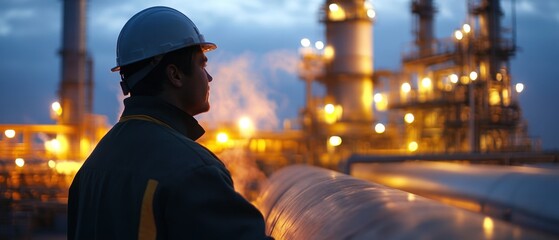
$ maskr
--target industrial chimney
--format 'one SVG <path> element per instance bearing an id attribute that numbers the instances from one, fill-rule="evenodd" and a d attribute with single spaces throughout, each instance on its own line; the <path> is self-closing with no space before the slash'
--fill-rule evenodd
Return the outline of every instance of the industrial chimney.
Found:
<path id="1" fill-rule="evenodd" d="M 91 77 L 87 77 L 86 72 L 91 72 L 87 67 L 91 60 L 87 60 L 86 41 L 86 10 L 87 4 L 86 0 L 63 0 L 63 23 L 62 46 L 60 53 L 62 58 L 61 79 L 59 90 L 59 97 L 62 108 L 62 113 L 58 120 L 58 124 L 69 126 L 75 129 L 72 134 L 64 137 L 67 142 L 67 158 L 76 160 L 80 158 L 81 139 L 86 127 L 86 114 L 91 112 Z"/>

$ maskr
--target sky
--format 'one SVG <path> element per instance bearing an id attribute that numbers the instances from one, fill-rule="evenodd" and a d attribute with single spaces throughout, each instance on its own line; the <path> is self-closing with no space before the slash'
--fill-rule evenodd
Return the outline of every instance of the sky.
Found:
<path id="1" fill-rule="evenodd" d="M 107 116 L 109 124 L 115 123 L 122 109 L 122 96 L 119 86 L 119 75 L 108 70 L 115 65 L 115 45 L 120 30 L 130 16 L 143 9 L 157 4 L 173 7 L 189 16 L 209 41 L 215 42 L 219 46 L 216 51 L 208 53 L 209 61 L 208 70 L 214 77 L 211 87 L 212 111 L 199 117 L 204 121 L 213 122 L 233 121 L 243 115 L 255 116 L 257 124 L 265 128 L 281 128 L 285 119 L 295 119 L 304 104 L 304 83 L 297 78 L 298 51 L 301 39 L 306 37 L 313 41 L 324 40 L 324 27 L 318 22 L 318 10 L 324 0 L 246 0 L 240 1 L 218 0 L 205 0 L 203 4 L 193 0 L 88 0 L 87 41 L 89 53 L 94 58 L 94 113 Z M 51 124 L 49 109 L 51 103 L 57 100 L 57 91 L 60 80 L 61 60 L 58 52 L 61 48 L 62 0 L 0 0 L 0 123 Z M 559 96 L 559 16 L 559 0 L 517 0 L 517 43 L 519 50 L 511 62 L 512 81 L 525 83 L 526 88 L 520 95 L 520 103 L 530 136 L 540 140 L 544 149 L 559 149 L 559 129 L 557 125 Z M 401 70 L 401 54 L 412 42 L 412 18 L 409 8 L 410 0 L 377 0 L 372 2 L 377 13 L 374 29 L 374 69 Z M 466 1 L 448 0 L 434 0 L 438 11 L 435 20 L 436 37 L 447 38 L 466 21 Z M 502 0 L 504 15 L 502 22 L 503 27 L 512 27 L 510 0 Z"/>

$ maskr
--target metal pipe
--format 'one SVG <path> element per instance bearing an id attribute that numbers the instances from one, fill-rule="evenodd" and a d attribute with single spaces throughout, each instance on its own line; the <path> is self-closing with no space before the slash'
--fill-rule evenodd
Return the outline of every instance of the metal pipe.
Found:
<path id="1" fill-rule="evenodd" d="M 528 167 L 498 166 L 492 165 L 472 165 L 438 162 L 407 162 L 403 163 L 369 164 L 352 164 L 351 169 L 351 175 L 358 178 L 367 180 L 441 201 L 449 204 L 490 215 L 526 227 L 533 228 L 559 235 L 559 209 L 557 205 L 559 201 L 559 170 Z"/>
<path id="2" fill-rule="evenodd" d="M 272 175 L 267 185 L 261 193 L 256 203 L 264 215 L 268 234 L 279 240 L 284 239 L 490 239 L 552 239 L 548 236 L 471 212 L 441 204 L 429 199 L 374 183 L 364 181 L 333 171 L 307 166 L 291 166 L 282 169 Z"/>

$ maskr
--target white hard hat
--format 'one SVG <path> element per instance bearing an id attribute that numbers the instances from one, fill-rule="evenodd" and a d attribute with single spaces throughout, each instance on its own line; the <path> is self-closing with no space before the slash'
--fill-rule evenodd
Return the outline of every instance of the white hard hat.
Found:
<path id="1" fill-rule="evenodd" d="M 157 66 L 163 54 L 189 46 L 199 45 L 203 51 L 209 51 L 218 47 L 213 43 L 206 42 L 203 36 L 192 21 L 186 16 L 173 8 L 158 6 L 145 9 L 135 15 L 125 24 L 120 33 L 117 42 L 116 58 L 117 66 L 111 69 L 112 72 L 120 71 L 120 67 L 140 61 L 145 59 L 154 58 L 152 62 L 127 78 L 126 81 L 121 81 L 121 87 L 126 96 L 135 85 Z"/>
<path id="2" fill-rule="evenodd" d="M 212 42 L 206 42 L 203 36 L 192 21 L 182 13 L 172 8 L 160 6 L 145 9 L 133 16 L 123 27 L 119 35 L 117 43 L 116 57 L 117 66 L 111 69 L 113 72 L 119 71 L 121 67 L 135 62 L 153 57 L 173 51 L 182 48 L 195 45 L 200 45 L 203 51 L 209 51 L 218 47 Z"/>

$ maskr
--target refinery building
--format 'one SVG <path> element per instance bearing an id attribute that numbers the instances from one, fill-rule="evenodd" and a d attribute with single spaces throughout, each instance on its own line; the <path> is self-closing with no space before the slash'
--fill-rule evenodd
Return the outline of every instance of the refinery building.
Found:
<path id="1" fill-rule="evenodd" d="M 246 119 L 236 124 L 224 123 L 207 131 L 199 141 L 227 161 L 230 156 L 250 159 L 252 167 L 261 172 L 256 181 L 274 174 L 278 170 L 291 165 L 309 165 L 344 173 L 367 176 L 366 163 L 401 163 L 420 160 L 489 165 L 520 165 L 532 163 L 558 163 L 558 154 L 542 151 L 540 141 L 529 137 L 527 123 L 523 117 L 518 98 L 524 87 L 521 83 L 513 85 L 510 62 L 517 50 L 514 22 L 502 22 L 503 11 L 500 0 L 464 0 L 458 2 L 467 6 L 466 20 L 445 38 L 435 38 L 436 0 L 409 0 L 409 12 L 412 16 L 413 42 L 410 47 L 402 50 L 401 69 L 393 70 L 375 69 L 374 49 L 375 8 L 371 2 L 363 0 L 323 0 L 317 20 L 324 25 L 324 42 L 312 42 L 308 39 L 301 40 L 298 74 L 305 87 L 305 103 L 297 118 L 286 122 L 282 130 L 258 130 Z M 61 57 L 61 78 L 58 93 L 59 101 L 52 104 L 51 115 L 56 125 L 0 124 L 0 212 L 7 212 L 0 219 L 0 229 L 0 236 L 12 236 L 22 229 L 31 229 L 41 226 L 64 228 L 67 189 L 76 171 L 110 127 L 107 117 L 93 113 L 93 60 L 87 48 L 86 38 L 87 0 L 64 0 Z M 235 165 L 231 165 L 233 178 L 248 186 L 235 186 L 250 199 L 257 199 L 259 188 L 258 184 L 235 179 Z M 541 224 L 546 231 L 559 223 L 559 214 L 546 218 L 551 220 Z M 395 187 L 380 179 L 372 177 L 368 180 Z M 325 89 L 324 95 L 315 95 L 317 85 Z M 425 172 L 433 171 L 427 166 L 417 166 Z M 388 172 L 392 169 L 379 167 L 379 171 Z M 407 167 L 396 167 L 413 173 Z M 433 197 L 441 201 L 450 198 Z"/>

